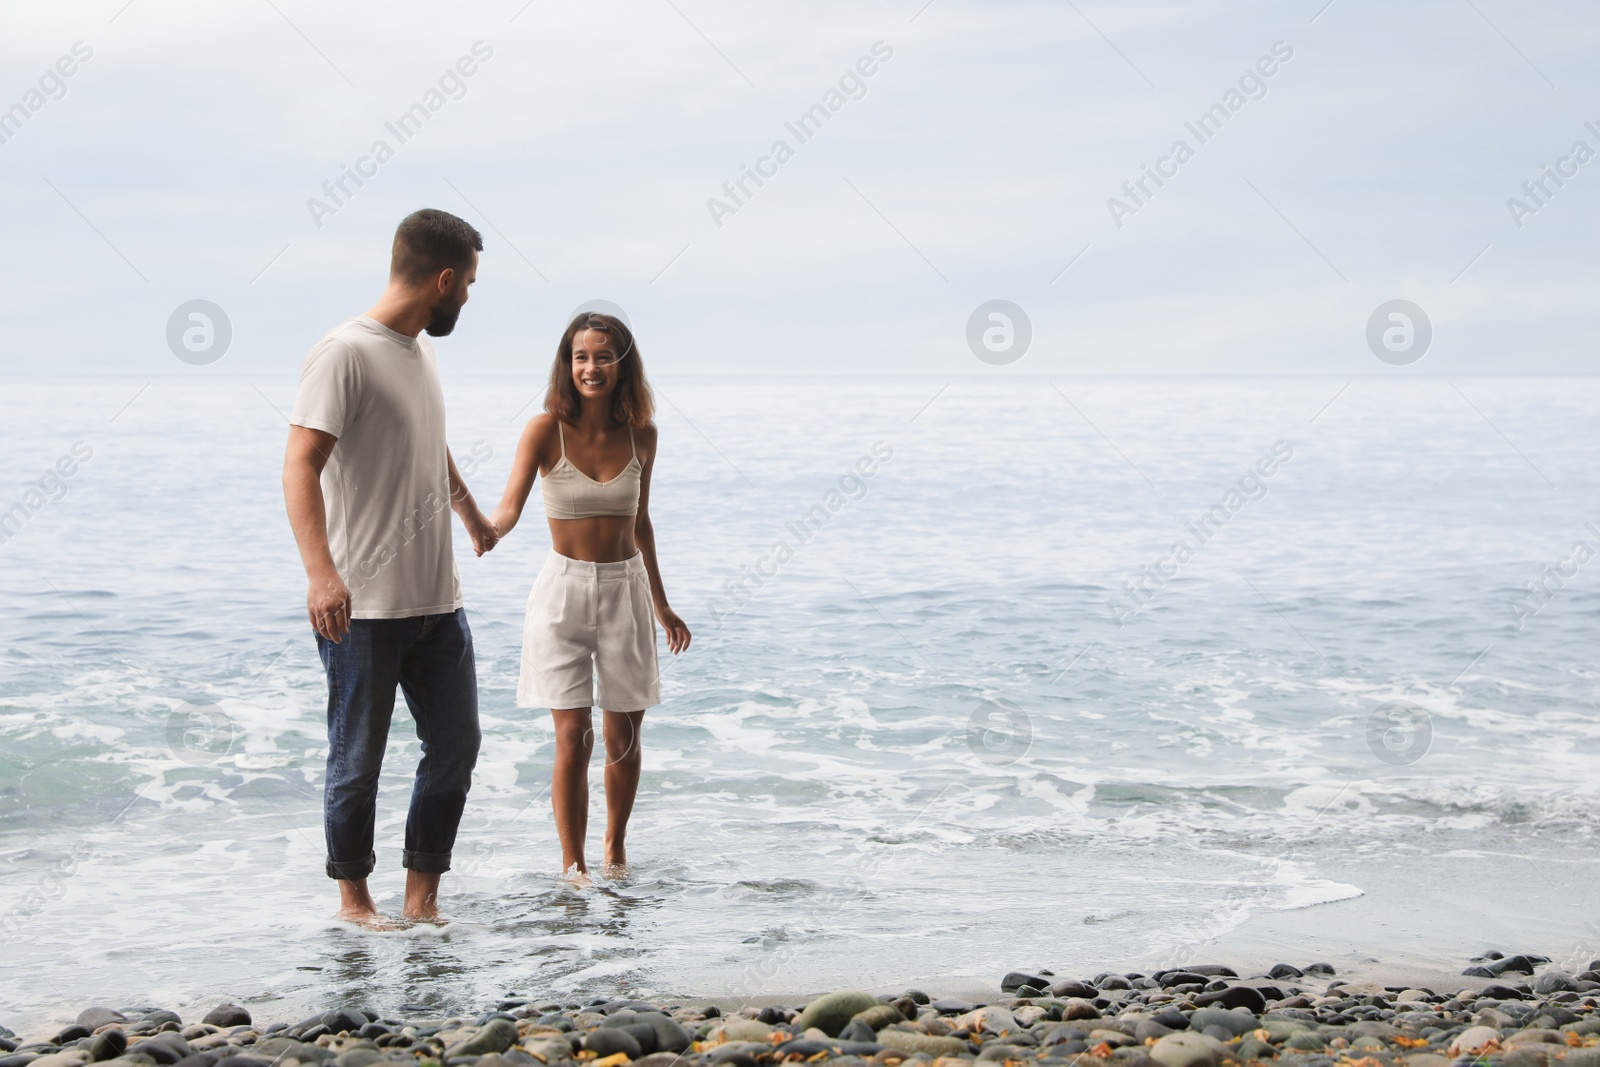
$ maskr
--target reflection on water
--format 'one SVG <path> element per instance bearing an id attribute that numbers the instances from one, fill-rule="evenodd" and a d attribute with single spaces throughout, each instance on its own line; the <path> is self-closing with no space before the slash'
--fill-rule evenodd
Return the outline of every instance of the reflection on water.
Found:
<path id="1" fill-rule="evenodd" d="M 381 934 L 337 923 L 326 931 L 326 946 L 315 967 L 331 1002 L 354 1005 L 417 1005 L 439 1014 L 477 1013 L 491 1000 L 517 993 L 494 983 L 517 981 L 517 973 L 537 978 L 544 985 L 600 968 L 606 979 L 586 987 L 600 992 L 628 987 L 639 975 L 624 964 L 642 954 L 633 940 L 635 922 L 663 904 L 663 897 L 637 892 L 625 881 L 576 888 L 563 882 L 551 885 L 524 875 L 508 878 L 500 894 L 474 892 L 453 899 L 452 920 L 442 927 L 423 924 Z"/>

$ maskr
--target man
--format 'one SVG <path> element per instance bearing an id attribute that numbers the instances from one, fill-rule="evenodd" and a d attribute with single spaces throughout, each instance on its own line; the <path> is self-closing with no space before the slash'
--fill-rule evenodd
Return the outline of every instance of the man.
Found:
<path id="1" fill-rule="evenodd" d="M 480 744 L 474 655 L 455 568 L 446 503 L 457 513 L 481 556 L 498 538 L 463 483 L 446 444 L 443 396 L 431 343 L 418 335 L 446 336 L 452 331 L 475 277 L 482 236 L 461 218 L 429 208 L 404 218 L 395 235 L 388 286 L 372 309 L 335 327 L 312 350 L 305 361 L 293 413 L 283 477 L 288 512 L 308 579 L 307 608 L 329 684 L 325 821 L 328 875 L 339 882 L 342 918 L 373 927 L 385 924 L 366 887 L 376 859 L 373 849 L 377 786 L 398 684 L 412 713 L 424 755 L 417 767 L 405 834 L 406 890 L 402 915 L 409 920 L 438 921 L 437 886 L 449 862 Z"/>

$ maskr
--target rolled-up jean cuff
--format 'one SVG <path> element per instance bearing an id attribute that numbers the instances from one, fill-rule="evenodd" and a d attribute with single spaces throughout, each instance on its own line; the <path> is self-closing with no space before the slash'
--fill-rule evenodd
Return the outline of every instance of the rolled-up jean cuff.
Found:
<path id="1" fill-rule="evenodd" d="M 368 856 L 363 860 L 335 861 L 330 857 L 326 863 L 326 873 L 332 879 L 357 881 L 367 878 L 376 866 L 375 852 L 369 852 Z"/>
<path id="2" fill-rule="evenodd" d="M 404 868 L 422 873 L 443 873 L 450 870 L 451 853 L 431 854 L 404 850 L 402 864 Z"/>

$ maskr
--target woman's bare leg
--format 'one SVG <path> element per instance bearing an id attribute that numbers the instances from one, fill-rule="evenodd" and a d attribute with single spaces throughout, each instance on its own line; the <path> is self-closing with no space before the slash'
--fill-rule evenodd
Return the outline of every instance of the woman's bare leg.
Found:
<path id="1" fill-rule="evenodd" d="M 622 712 L 605 711 L 603 717 L 604 740 L 607 759 L 604 772 L 604 781 L 607 809 L 607 825 L 604 841 L 603 861 L 609 873 L 626 873 L 625 843 L 627 823 L 633 807 L 642 769 L 641 730 L 644 711 Z"/>
<path id="2" fill-rule="evenodd" d="M 590 708 L 552 709 L 556 738 L 556 749 L 552 781 L 552 805 L 563 856 L 562 863 L 563 874 L 575 868 L 580 875 L 587 872 L 584 854 L 588 808 L 588 771 L 594 740 Z"/>

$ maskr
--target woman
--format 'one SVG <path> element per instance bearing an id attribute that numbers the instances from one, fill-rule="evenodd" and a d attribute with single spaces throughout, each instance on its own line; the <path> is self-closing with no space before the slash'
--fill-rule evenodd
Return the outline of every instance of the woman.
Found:
<path id="1" fill-rule="evenodd" d="M 517 698 L 519 707 L 551 707 L 557 739 L 551 798 L 567 875 L 582 884 L 588 881 L 584 851 L 588 810 L 588 769 L 593 747 L 592 705 L 603 708 L 607 818 L 602 872 L 610 878 L 626 873 L 625 834 L 641 771 L 640 730 L 645 709 L 660 702 L 655 620 L 665 629 L 669 650 L 676 655 L 690 645 L 690 630 L 668 604 L 658 565 L 647 503 L 658 437 L 653 420 L 653 400 L 630 329 L 614 316 L 583 311 L 566 328 L 553 365 L 542 414 L 530 420 L 523 431 L 503 499 L 491 517 L 502 537 L 515 527 L 538 475 L 553 545 L 529 595 Z"/>

